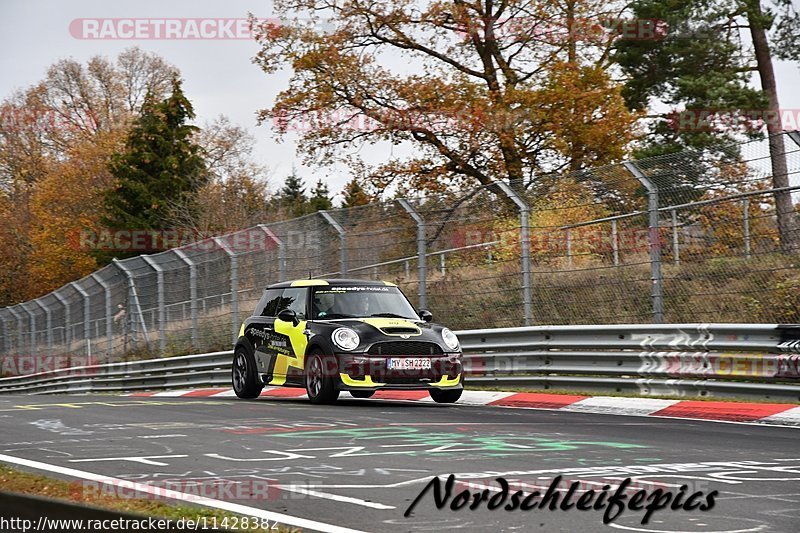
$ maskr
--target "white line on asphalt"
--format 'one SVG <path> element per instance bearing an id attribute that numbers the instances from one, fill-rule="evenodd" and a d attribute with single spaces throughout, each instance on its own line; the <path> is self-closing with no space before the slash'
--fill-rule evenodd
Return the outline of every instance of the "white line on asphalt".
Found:
<path id="1" fill-rule="evenodd" d="M 296 485 L 277 485 L 280 489 L 319 498 L 328 499 L 341 502 L 354 504 L 376 509 L 386 510 L 391 509 L 395 509 L 396 507 L 368 501 L 357 498 L 326 493 L 312 490 Z"/>
<path id="2" fill-rule="evenodd" d="M 107 484 L 119 487 L 124 487 L 139 492 L 143 492 L 171 499 L 189 502 L 198 505 L 227 511 L 244 516 L 263 518 L 278 523 L 326 533 L 366 533 L 361 531 L 339 526 L 242 505 L 180 492 L 112 477 L 12 456 L 0 454 L 0 461 L 26 467 L 68 476 Z"/>

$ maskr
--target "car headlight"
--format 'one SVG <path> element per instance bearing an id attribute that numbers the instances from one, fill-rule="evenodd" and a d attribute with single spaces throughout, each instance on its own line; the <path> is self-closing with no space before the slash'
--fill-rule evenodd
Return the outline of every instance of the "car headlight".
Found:
<path id="1" fill-rule="evenodd" d="M 448 328 L 444 328 L 441 333 L 444 343 L 452 350 L 457 350 L 459 347 L 459 341 L 456 335 Z"/>
<path id="2" fill-rule="evenodd" d="M 360 343 L 360 336 L 352 329 L 343 327 L 335 330 L 332 335 L 332 339 L 335 345 L 343 350 L 350 351 L 358 347 Z"/>

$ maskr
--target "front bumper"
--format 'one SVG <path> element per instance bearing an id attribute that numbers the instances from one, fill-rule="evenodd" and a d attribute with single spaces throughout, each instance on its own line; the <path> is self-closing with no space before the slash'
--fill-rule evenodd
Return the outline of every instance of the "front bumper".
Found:
<path id="1" fill-rule="evenodd" d="M 343 354 L 337 356 L 340 380 L 338 386 L 339 390 L 415 390 L 438 389 L 463 389 L 462 378 L 463 369 L 459 354 L 448 354 L 430 357 L 431 361 L 431 368 L 423 370 L 388 370 L 386 362 L 389 357 L 360 354 Z"/>

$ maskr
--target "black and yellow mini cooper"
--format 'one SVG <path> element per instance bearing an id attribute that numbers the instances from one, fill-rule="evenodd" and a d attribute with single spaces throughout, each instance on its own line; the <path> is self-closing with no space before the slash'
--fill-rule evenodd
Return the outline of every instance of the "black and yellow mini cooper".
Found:
<path id="1" fill-rule="evenodd" d="M 461 350 L 457 336 L 447 328 L 431 322 L 432 317 L 429 311 L 417 312 L 399 288 L 392 283 L 344 279 L 310 280 L 275 283 L 266 289 L 252 315 L 242 325 L 235 348 L 232 370 L 233 389 L 239 398 L 257 398 L 265 385 L 304 387 L 312 403 L 331 403 L 338 398 L 340 391 L 348 391 L 354 398 L 368 398 L 378 390 L 427 390 L 436 403 L 453 403 L 459 399 L 463 390 Z"/>

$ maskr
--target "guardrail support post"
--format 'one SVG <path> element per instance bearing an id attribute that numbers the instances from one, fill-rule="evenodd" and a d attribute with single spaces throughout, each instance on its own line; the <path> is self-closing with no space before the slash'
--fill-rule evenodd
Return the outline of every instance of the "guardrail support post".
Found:
<path id="1" fill-rule="evenodd" d="M 523 296 L 524 324 L 530 327 L 532 320 L 531 264 L 530 252 L 529 219 L 530 213 L 530 209 L 526 202 L 504 181 L 495 182 L 512 201 L 516 204 L 520 211 L 521 266 L 523 279 Z"/>
<path id="2" fill-rule="evenodd" d="M 104 290 L 106 313 L 106 324 L 107 346 L 107 354 L 110 359 L 113 349 L 113 313 L 111 299 L 111 291 L 109 286 L 96 272 L 90 275 Z"/>
<path id="3" fill-rule="evenodd" d="M 196 265 L 179 247 L 172 250 L 189 268 L 190 302 L 191 328 L 191 345 L 194 350 L 198 349 L 198 320 L 197 297 L 197 282 Z"/>
<path id="4" fill-rule="evenodd" d="M 320 210 L 319 212 L 322 216 L 334 229 L 338 233 L 340 240 L 340 273 L 342 277 L 347 277 L 348 271 L 348 263 L 347 244 L 346 233 L 343 227 L 332 217 L 328 211 L 324 210 Z"/>
<path id="5" fill-rule="evenodd" d="M 71 282 L 70 285 L 84 298 L 84 340 L 86 343 L 87 357 L 91 357 L 91 347 L 90 340 L 91 334 L 90 315 L 91 317 L 90 308 L 90 296 L 86 291 L 75 282 Z"/>
<path id="6" fill-rule="evenodd" d="M 232 342 L 235 344 L 238 338 L 239 326 L 238 285 L 238 259 L 236 254 L 227 243 L 218 237 L 213 237 L 214 242 L 224 250 L 229 257 L 230 261 L 230 284 L 231 296 L 232 318 Z"/>
<path id="7" fill-rule="evenodd" d="M 68 354 L 69 354 L 71 341 L 71 333 L 70 329 L 71 315 L 69 301 L 57 292 L 53 292 L 54 297 L 61 303 L 64 308 L 64 341 L 66 348 Z"/>
<path id="8" fill-rule="evenodd" d="M 150 257 L 146 255 L 141 255 L 142 259 L 156 272 L 157 280 L 157 295 L 158 305 L 159 327 L 159 354 L 163 357 L 166 351 L 166 313 L 165 302 L 164 279 L 164 269 L 159 265 Z"/>
<path id="9" fill-rule="evenodd" d="M 661 250 L 659 226 L 659 206 L 658 187 L 632 162 L 624 162 L 623 166 L 647 189 L 648 200 L 650 257 L 652 286 L 651 290 L 653 321 L 657 324 L 663 323 L 664 316 L 663 303 L 663 279 L 661 265 Z"/>
<path id="10" fill-rule="evenodd" d="M 258 226 L 272 242 L 276 243 L 278 252 L 278 281 L 285 281 L 286 275 L 286 264 L 285 249 L 283 241 L 265 224 L 259 224 Z"/>
<path id="11" fill-rule="evenodd" d="M 417 249 L 418 275 L 418 287 L 419 309 L 427 309 L 427 279 L 426 250 L 427 246 L 426 241 L 427 237 L 425 220 L 412 204 L 407 199 L 397 199 L 400 205 L 412 218 L 416 222 L 417 228 L 417 235 L 416 239 Z M 406 280 L 409 276 L 408 269 L 408 262 L 406 262 Z"/>
<path id="12" fill-rule="evenodd" d="M 749 198 L 744 198 L 742 202 L 743 206 L 743 228 L 744 248 L 745 258 L 750 260 L 751 254 L 750 222 L 749 211 Z"/>

